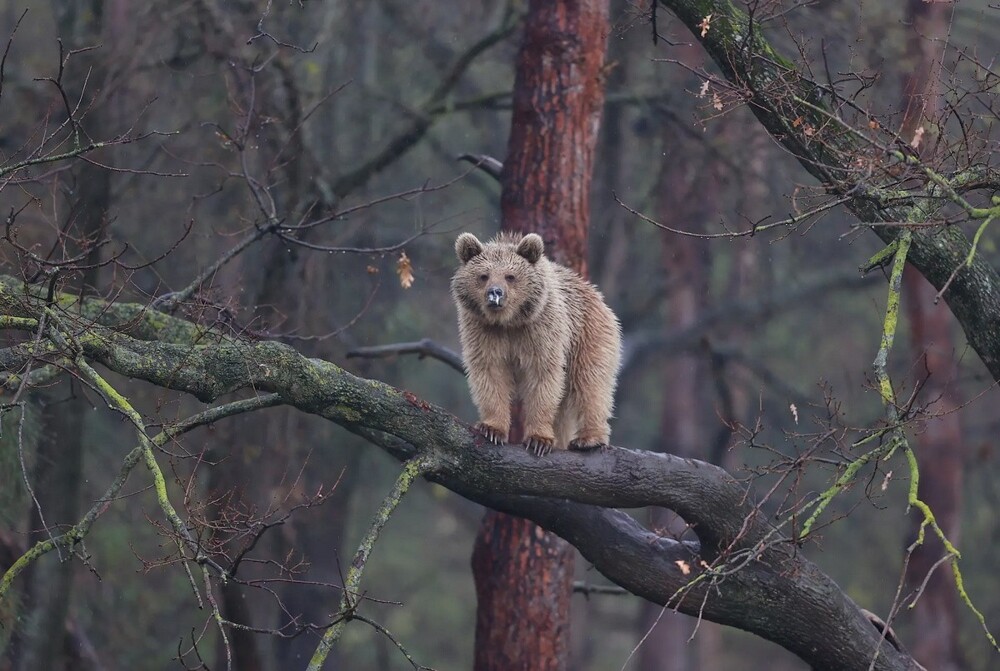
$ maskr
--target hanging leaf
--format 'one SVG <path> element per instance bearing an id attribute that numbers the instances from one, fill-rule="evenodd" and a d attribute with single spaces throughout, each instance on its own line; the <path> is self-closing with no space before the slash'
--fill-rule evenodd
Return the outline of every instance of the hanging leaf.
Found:
<path id="1" fill-rule="evenodd" d="M 401 286 L 405 289 L 409 289 L 415 280 L 411 261 L 405 252 L 401 253 L 396 265 L 396 271 L 399 277 Z"/>
<path id="2" fill-rule="evenodd" d="M 704 38 L 707 34 L 710 28 L 710 23 L 713 15 L 708 13 L 698 25 L 699 28 L 701 28 L 701 37 Z"/>

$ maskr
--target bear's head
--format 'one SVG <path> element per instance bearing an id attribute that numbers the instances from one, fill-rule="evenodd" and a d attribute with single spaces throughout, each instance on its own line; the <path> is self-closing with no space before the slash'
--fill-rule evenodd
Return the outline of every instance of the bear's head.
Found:
<path id="1" fill-rule="evenodd" d="M 525 323 L 533 318 L 544 303 L 548 293 L 548 267 L 544 257 L 544 243 L 539 235 L 532 233 L 523 236 L 503 234 L 485 244 L 470 233 L 463 233 L 457 238 L 455 248 L 461 265 L 452 279 L 452 294 L 460 304 L 478 318 L 490 324 L 511 326 Z"/>

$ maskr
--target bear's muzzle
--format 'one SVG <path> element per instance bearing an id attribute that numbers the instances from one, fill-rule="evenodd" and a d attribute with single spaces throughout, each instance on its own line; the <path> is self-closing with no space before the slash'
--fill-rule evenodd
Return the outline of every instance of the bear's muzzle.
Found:
<path id="1" fill-rule="evenodd" d="M 498 286 L 492 286 L 487 289 L 486 294 L 487 304 L 489 308 L 498 309 L 504 305 L 505 293 L 502 287 Z"/>

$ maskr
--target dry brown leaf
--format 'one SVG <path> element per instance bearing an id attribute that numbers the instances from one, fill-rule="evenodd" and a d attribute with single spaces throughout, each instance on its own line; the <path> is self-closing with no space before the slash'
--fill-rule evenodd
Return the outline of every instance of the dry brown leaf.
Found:
<path id="1" fill-rule="evenodd" d="M 922 126 L 917 128 L 911 141 L 910 146 L 914 149 L 916 149 L 920 146 L 925 130 Z"/>
<path id="2" fill-rule="evenodd" d="M 700 34 L 703 39 L 706 36 L 710 28 L 710 24 L 713 14 L 708 14 L 697 26 L 702 29 Z"/>
<path id="3" fill-rule="evenodd" d="M 372 275 L 377 274 L 378 274 L 379 270 L 376 266 L 370 265 L 369 264 L 366 268 L 367 273 Z"/>
<path id="4" fill-rule="evenodd" d="M 717 93 L 713 93 L 713 106 L 716 110 L 720 111 L 724 108 L 720 97 Z"/>
<path id="5" fill-rule="evenodd" d="M 410 288 L 414 282 L 414 275 L 411 261 L 405 252 L 401 253 L 396 265 L 396 271 L 399 277 L 401 286 L 405 289 Z"/>
<path id="6" fill-rule="evenodd" d="M 676 560 L 674 563 L 678 566 L 681 571 L 683 575 L 688 575 L 691 570 L 690 565 L 686 561 L 682 560 Z"/>
<path id="7" fill-rule="evenodd" d="M 708 80 L 705 80 L 702 84 L 698 96 L 700 99 L 706 96 L 709 90 L 709 86 L 710 84 Z"/>

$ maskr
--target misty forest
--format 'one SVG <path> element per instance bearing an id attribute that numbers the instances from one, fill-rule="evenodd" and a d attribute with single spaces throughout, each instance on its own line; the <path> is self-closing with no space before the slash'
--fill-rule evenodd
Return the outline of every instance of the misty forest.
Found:
<path id="1" fill-rule="evenodd" d="M 257 0 L 0 0 L 0 671 L 135 669 L 589 671 L 983 671 L 1000 667 L 1000 582 L 993 556 L 1000 541 L 1000 222 L 1000 133 L 1000 5 L 990 0 L 503 0 L 496 2 Z M 450 286 L 461 232 L 485 241 L 500 233 L 540 235 L 547 257 L 593 281 L 621 322 L 622 348 L 610 445 L 588 451 L 524 449 L 525 404 L 514 402 L 511 440 L 496 446 L 478 429 Z"/>

